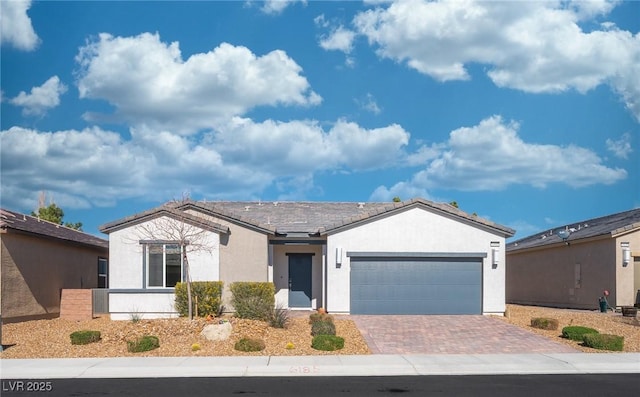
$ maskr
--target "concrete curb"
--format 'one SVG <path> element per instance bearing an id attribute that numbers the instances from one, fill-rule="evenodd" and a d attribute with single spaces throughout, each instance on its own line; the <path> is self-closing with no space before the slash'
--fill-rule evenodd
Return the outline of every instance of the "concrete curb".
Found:
<path id="1" fill-rule="evenodd" d="M 227 357 L 143 357 L 56 359 L 5 359 L 0 363 L 1 379 L 120 378 L 136 378 L 153 377 L 168 378 L 191 377 L 272 377 L 295 376 L 395 376 L 418 375 L 495 375 L 518 374 L 586 374 L 609 373 L 640 373 L 640 353 L 615 353 L 603 354 L 568 353 L 564 354 L 512 354 L 444 355 L 377 355 L 355 356 L 271 356 Z"/>

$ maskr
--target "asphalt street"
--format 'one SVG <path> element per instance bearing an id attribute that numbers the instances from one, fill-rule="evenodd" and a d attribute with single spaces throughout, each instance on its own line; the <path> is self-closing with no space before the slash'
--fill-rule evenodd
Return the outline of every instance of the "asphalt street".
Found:
<path id="1" fill-rule="evenodd" d="M 512 396 L 614 396 L 618 397 L 637 396 L 640 389 L 640 374 L 579 374 L 557 375 L 494 375 L 432 376 L 364 377 L 266 377 L 188 378 L 82 379 L 2 380 L 2 396 L 147 396 L 162 397 L 187 396 L 191 397 L 204 396 L 237 396 L 241 395 L 314 397 L 327 396 L 460 396 L 489 397 Z"/>

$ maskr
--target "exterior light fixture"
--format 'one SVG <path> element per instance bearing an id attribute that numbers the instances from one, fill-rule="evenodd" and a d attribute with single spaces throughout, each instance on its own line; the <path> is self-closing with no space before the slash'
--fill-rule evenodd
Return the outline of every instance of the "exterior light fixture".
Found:
<path id="1" fill-rule="evenodd" d="M 499 263 L 500 257 L 500 255 L 499 242 L 491 242 L 491 258 L 492 268 L 496 269 Z"/>
<path id="2" fill-rule="evenodd" d="M 336 247 L 336 261 L 335 259 L 336 264 L 336 268 L 340 268 L 342 263 L 343 251 L 342 247 Z"/>
<path id="3" fill-rule="evenodd" d="M 631 260 L 631 253 L 628 242 L 623 242 L 622 244 L 621 242 L 622 252 L 622 262 L 623 266 L 628 266 Z"/>

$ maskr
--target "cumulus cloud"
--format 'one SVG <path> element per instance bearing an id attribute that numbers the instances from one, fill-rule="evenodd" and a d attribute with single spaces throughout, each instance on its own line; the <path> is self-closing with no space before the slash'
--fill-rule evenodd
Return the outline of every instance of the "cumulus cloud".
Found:
<path id="1" fill-rule="evenodd" d="M 261 9 L 264 13 L 274 15 L 280 14 L 289 6 L 293 4 L 298 2 L 306 4 L 306 0 L 265 0 L 263 5 Z"/>
<path id="2" fill-rule="evenodd" d="M 329 35 L 322 36 L 320 40 L 319 44 L 323 49 L 328 50 L 338 50 L 346 53 L 350 53 L 353 48 L 353 43 L 355 36 L 355 32 L 344 28 L 343 26 L 338 26 L 331 31 Z"/>
<path id="3" fill-rule="evenodd" d="M 425 149 L 427 161 L 422 169 L 413 176 L 410 181 L 403 181 L 390 188 L 378 187 L 377 192 L 393 191 L 410 188 L 423 189 L 453 189 L 465 191 L 500 190 L 512 185 L 529 185 L 539 188 L 544 188 L 551 184 L 564 184 L 575 188 L 598 184 L 612 184 L 626 178 L 627 173 L 624 169 L 608 167 L 602 164 L 602 159 L 595 153 L 588 149 L 572 145 L 567 146 L 547 145 L 525 142 L 518 135 L 519 125 L 514 122 L 506 122 L 499 116 L 494 116 L 481 121 L 477 126 L 460 128 L 451 132 L 447 142 Z M 434 148 L 440 148 L 438 155 L 432 158 Z"/>
<path id="4" fill-rule="evenodd" d="M 34 30 L 30 19 L 27 12 L 31 6 L 31 0 L 16 0 L 6 1 L 0 1 L 0 44 L 8 44 L 18 49 L 26 51 L 33 51 L 38 45 L 40 40 Z"/>
<path id="5" fill-rule="evenodd" d="M 398 161 L 404 156 L 404 147 L 408 144 L 409 134 L 399 124 L 373 129 L 364 129 L 355 123 L 339 120 L 326 132 L 316 121 L 302 121 L 280 122 L 269 120 L 259 123 L 243 118 L 235 118 L 225 126 L 221 126 L 215 137 L 215 143 L 226 158 L 232 161 L 241 161 L 245 164 L 267 170 L 275 175 L 289 174 L 293 170 L 301 174 L 306 174 L 319 170 L 346 168 L 352 170 L 366 170 L 382 168 Z"/>
<path id="6" fill-rule="evenodd" d="M 628 159 L 629 154 L 633 151 L 631 145 L 631 135 L 628 133 L 624 133 L 619 139 L 615 140 L 611 139 L 607 139 L 606 142 L 607 150 L 613 153 L 616 157 L 624 159 Z"/>
<path id="7" fill-rule="evenodd" d="M 157 128 L 169 128 L 186 133 L 209 127 L 217 121 L 240 115 L 257 106 L 269 106 L 288 105 L 311 106 L 321 103 L 321 97 L 312 90 L 306 78 L 301 75 L 303 69 L 283 51 L 277 49 L 259 57 L 245 47 L 222 43 L 210 52 L 195 54 L 183 61 L 178 42 L 163 43 L 158 34 L 144 33 L 134 37 L 115 37 L 109 34 L 100 34 L 98 39 L 81 48 L 76 58 L 79 65 L 78 76 L 78 87 L 81 98 L 104 99 L 115 107 L 118 116 L 133 125 L 147 125 Z M 87 114 L 87 119 L 92 120 L 97 115 Z"/>
<path id="8" fill-rule="evenodd" d="M 583 93 L 601 84 L 609 84 L 622 98 L 629 110 L 640 120 L 640 81 L 637 76 L 640 68 L 640 35 L 621 30 L 612 24 L 604 24 L 601 30 L 584 31 L 578 22 L 591 21 L 594 16 L 606 15 L 616 4 L 604 1 L 586 2 L 536 2 L 452 1 L 400 0 L 358 13 L 352 22 L 356 32 L 366 37 L 371 45 L 376 47 L 378 56 L 405 63 L 410 67 L 439 81 L 466 80 L 471 79 L 466 66 L 472 63 L 487 64 L 487 74 L 497 86 L 511 88 L 533 93 L 554 93 L 573 89 Z"/>
<path id="9" fill-rule="evenodd" d="M 313 178 L 316 173 L 328 170 L 343 170 L 354 171 L 375 169 L 393 164 L 403 157 L 409 134 L 397 125 L 367 130 L 354 123 L 338 120 L 326 131 L 315 121 L 278 122 L 269 120 L 260 123 L 236 117 L 216 130 L 196 136 L 186 136 L 145 126 L 131 128 L 129 140 L 117 133 L 97 128 L 48 132 L 16 127 L 0 132 L 0 165 L 3 171 L 1 185 L 5 201 L 18 200 L 22 197 L 35 197 L 35 192 L 45 190 L 55 195 L 57 201 L 70 207 L 110 205 L 120 199 L 141 198 L 161 200 L 178 195 L 185 190 L 209 198 L 252 197 L 270 186 L 285 189 L 283 197 L 301 197 L 307 189 L 314 189 Z"/>
<path id="10" fill-rule="evenodd" d="M 19 93 L 19 95 L 11 99 L 10 103 L 23 108 L 22 113 L 26 116 L 32 115 L 39 116 L 45 114 L 48 110 L 58 106 L 60 103 L 60 96 L 67 91 L 67 87 L 60 80 L 58 76 L 53 76 L 46 81 L 43 85 L 32 88 L 29 94 L 23 91 Z"/>

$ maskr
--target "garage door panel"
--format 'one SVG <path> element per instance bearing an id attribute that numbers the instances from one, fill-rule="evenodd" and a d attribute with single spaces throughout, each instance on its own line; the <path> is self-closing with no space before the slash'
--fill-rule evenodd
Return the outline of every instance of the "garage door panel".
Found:
<path id="1" fill-rule="evenodd" d="M 351 262 L 351 313 L 356 314 L 478 314 L 482 312 L 482 258 L 450 259 L 403 259 L 353 258 Z"/>

